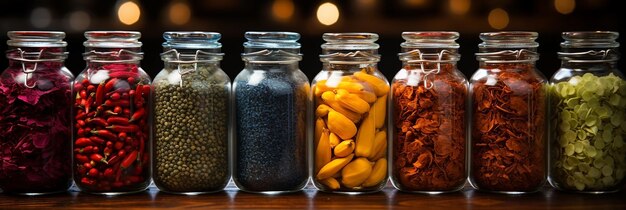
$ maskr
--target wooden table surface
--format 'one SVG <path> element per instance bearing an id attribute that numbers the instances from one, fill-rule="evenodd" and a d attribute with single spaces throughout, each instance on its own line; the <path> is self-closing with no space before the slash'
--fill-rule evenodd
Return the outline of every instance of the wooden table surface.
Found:
<path id="1" fill-rule="evenodd" d="M 247 193 L 239 191 L 233 186 L 229 185 L 226 190 L 216 193 L 192 196 L 174 195 L 160 192 L 154 187 L 143 193 L 119 196 L 103 196 L 84 194 L 72 189 L 69 193 L 40 196 L 19 196 L 0 194 L 0 209 L 47 209 L 51 208 L 66 209 L 78 208 L 85 209 L 137 209 L 160 208 L 199 208 L 222 209 L 232 208 L 243 209 L 329 209 L 333 208 L 348 209 L 367 209 L 402 208 L 422 210 L 427 209 L 503 209 L 507 210 L 524 209 L 590 209 L 594 210 L 607 209 L 626 210 L 626 192 L 599 195 L 567 193 L 554 190 L 548 187 L 537 193 L 522 195 L 507 195 L 478 192 L 468 187 L 459 192 L 436 195 L 412 194 L 400 192 L 389 185 L 381 192 L 372 194 L 354 195 L 334 194 L 318 192 L 310 186 L 298 193 L 275 195 L 267 195 Z"/>

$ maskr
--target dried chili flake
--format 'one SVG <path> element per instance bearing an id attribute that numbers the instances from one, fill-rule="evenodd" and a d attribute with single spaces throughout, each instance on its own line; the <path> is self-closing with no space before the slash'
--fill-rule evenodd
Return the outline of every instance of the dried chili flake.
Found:
<path id="1" fill-rule="evenodd" d="M 408 80 L 398 80 L 394 82 L 392 103 L 394 107 L 394 137 L 392 173 L 396 183 L 404 190 L 411 191 L 449 191 L 458 189 L 465 181 L 465 158 L 466 138 L 465 101 L 467 94 L 467 86 L 465 80 L 455 76 L 451 73 L 453 66 L 449 64 L 441 64 L 441 74 L 429 76 L 428 81 L 433 83 L 432 87 L 423 84 L 413 85 L 408 84 Z"/>
<path id="2" fill-rule="evenodd" d="M 472 82 L 472 109 L 473 121 L 472 132 L 470 178 L 473 184 L 480 189 L 492 191 L 534 191 L 544 183 L 546 171 L 545 137 L 546 120 L 545 122 L 546 97 L 545 80 L 535 74 L 533 64 L 499 64 L 487 67 L 486 69 L 500 69 L 497 72 L 483 69 L 478 71 L 489 71 L 488 75 Z"/>

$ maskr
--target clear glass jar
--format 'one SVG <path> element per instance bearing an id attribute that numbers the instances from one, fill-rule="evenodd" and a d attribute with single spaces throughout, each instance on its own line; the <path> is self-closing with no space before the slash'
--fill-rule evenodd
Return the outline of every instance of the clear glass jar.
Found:
<path id="1" fill-rule="evenodd" d="M 464 185 L 467 178 L 466 165 L 466 137 L 467 133 L 466 102 L 469 87 L 467 79 L 456 67 L 456 63 L 460 58 L 458 52 L 459 44 L 454 41 L 460 36 L 457 32 L 405 32 L 401 35 L 406 41 L 401 44 L 402 50 L 399 56 L 403 63 L 403 68 L 396 75 L 392 83 L 392 93 L 391 97 L 392 107 L 393 137 L 391 163 L 391 180 L 395 187 L 402 191 L 432 193 L 450 192 L 460 190 Z"/>
<path id="2" fill-rule="evenodd" d="M 234 123 L 234 163 L 233 180 L 241 190 L 249 192 L 276 193 L 297 191 L 302 189 L 308 180 L 307 141 L 307 108 L 310 86 L 306 75 L 299 69 L 298 64 L 301 59 L 300 45 L 297 41 L 300 37 L 299 33 L 287 32 L 246 32 L 245 37 L 248 41 L 244 43 L 244 52 L 241 56 L 245 63 L 245 68 L 238 74 L 233 83 L 233 105 L 235 118 Z"/>
<path id="3" fill-rule="evenodd" d="M 140 32 L 122 31 L 90 31 L 84 33 L 87 39 L 84 43 L 85 48 L 84 59 L 87 63 L 86 69 L 78 75 L 74 83 L 73 93 L 75 97 L 73 116 L 75 120 L 73 152 L 74 181 L 81 191 L 89 193 L 111 195 L 138 192 L 146 190 L 150 182 L 150 138 L 151 93 L 150 78 L 139 65 L 142 58 L 140 36 Z"/>
<path id="4" fill-rule="evenodd" d="M 73 76 L 63 63 L 68 54 L 65 50 L 67 44 L 63 39 L 66 33 L 53 31 L 12 31 L 7 33 L 9 38 L 7 42 L 9 49 L 6 54 L 9 61 L 9 66 L 0 76 L 0 190 L 5 193 L 35 195 L 67 191 L 71 183 L 71 165 L 70 161 L 71 147 L 71 120 L 70 116 L 72 99 L 71 86 Z"/>
<path id="5" fill-rule="evenodd" d="M 319 190 L 329 192 L 354 193 L 375 192 L 380 191 L 387 181 L 387 147 L 388 143 L 387 110 L 388 97 L 390 88 L 386 78 L 377 70 L 377 62 L 381 59 L 377 52 L 379 45 L 374 42 L 378 39 L 378 34 L 368 33 L 325 33 L 322 38 L 327 42 L 322 45 L 322 54 L 319 59 L 323 62 L 323 68 L 313 80 L 312 90 L 313 104 L 315 111 L 315 117 L 311 124 L 314 128 L 313 155 L 313 183 Z"/>
<path id="6" fill-rule="evenodd" d="M 545 77 L 536 69 L 535 64 L 539 57 L 536 49 L 539 45 L 535 40 L 539 34 L 535 32 L 492 32 L 490 33 L 481 33 L 480 37 L 483 41 L 479 46 L 479 53 L 476 54 L 480 67 L 470 80 L 471 127 L 469 180 L 472 186 L 479 190 L 511 194 L 535 192 L 541 188 L 546 181 L 547 157 L 547 119 L 547 86 Z"/>
<path id="7" fill-rule="evenodd" d="M 603 31 L 593 32 L 565 32 L 561 35 L 565 41 L 561 43 L 562 51 L 558 54 L 562 62 L 561 67 L 551 79 L 551 138 L 550 153 L 551 157 L 549 181 L 555 188 L 566 191 L 589 193 L 598 193 L 615 192 L 621 189 L 625 183 L 624 178 L 626 171 L 626 146 L 624 142 L 626 135 L 626 82 L 622 73 L 617 69 L 618 51 L 619 44 L 616 40 L 619 34 L 615 32 Z"/>
<path id="8" fill-rule="evenodd" d="M 210 32 L 166 32 L 162 35 L 166 41 L 162 44 L 165 52 L 160 55 L 165 64 L 164 68 L 153 80 L 154 98 L 154 142 L 153 181 L 161 191 L 172 193 L 195 194 L 213 192 L 221 190 L 225 187 L 230 177 L 229 171 L 228 140 L 230 79 L 219 65 L 223 55 L 220 51 L 221 47 L 219 40 L 222 34 Z"/>

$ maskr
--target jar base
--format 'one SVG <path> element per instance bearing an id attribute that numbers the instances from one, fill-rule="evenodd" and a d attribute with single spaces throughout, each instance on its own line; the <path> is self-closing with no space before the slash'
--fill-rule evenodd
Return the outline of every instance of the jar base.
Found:
<path id="1" fill-rule="evenodd" d="M 180 192 L 168 191 L 159 189 L 159 192 L 168 193 L 166 194 L 181 195 L 186 195 L 191 196 L 195 195 L 210 194 L 220 192 L 224 191 L 223 190 L 223 189 L 211 191 L 192 192 Z"/>
<path id="2" fill-rule="evenodd" d="M 68 192 L 68 190 L 59 190 L 59 191 L 41 192 L 37 192 L 33 193 L 29 192 L 23 193 L 25 192 L 4 192 L 0 191 L 0 192 L 11 195 L 26 196 L 42 196 L 47 195 L 58 194 Z"/>
<path id="3" fill-rule="evenodd" d="M 302 191 L 302 189 L 293 190 L 279 191 L 253 191 L 242 189 L 238 189 L 241 191 L 248 193 L 258 194 L 271 195 L 276 195 L 285 194 L 296 193 Z"/>
<path id="4" fill-rule="evenodd" d="M 318 191 L 323 193 L 338 194 L 351 195 L 355 195 L 372 194 L 381 192 L 381 190 L 371 191 L 335 191 L 330 191 L 326 190 L 318 189 Z"/>
<path id="5" fill-rule="evenodd" d="M 559 191 L 568 193 L 585 194 L 593 194 L 597 195 L 602 194 L 607 194 L 616 193 L 620 191 L 619 189 L 612 190 L 600 191 L 602 190 L 590 191 L 585 191 L 569 190 L 565 189 L 555 188 L 556 189 Z"/>
<path id="6" fill-rule="evenodd" d="M 143 192 L 147 190 L 147 188 L 143 189 L 134 191 L 116 192 L 94 192 L 84 191 L 82 190 L 79 192 L 83 193 L 95 195 L 113 196 L 123 195 L 134 194 L 135 194 Z"/>

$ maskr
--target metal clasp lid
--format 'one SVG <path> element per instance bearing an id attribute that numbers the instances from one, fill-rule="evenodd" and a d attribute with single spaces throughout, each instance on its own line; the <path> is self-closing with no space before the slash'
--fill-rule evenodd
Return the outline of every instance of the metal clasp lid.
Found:
<path id="1" fill-rule="evenodd" d="M 140 61 L 143 57 L 143 53 L 125 49 L 121 49 L 117 51 L 103 51 L 105 52 L 93 50 L 83 53 L 83 55 L 84 59 L 92 62 L 107 63 L 131 62 L 135 62 Z M 115 57 L 130 56 L 130 59 L 120 60 L 114 60 L 96 59 L 92 59 L 91 56 L 106 56 Z"/>
<path id="2" fill-rule="evenodd" d="M 63 61 L 67 57 L 68 53 L 66 52 L 58 53 L 48 52 L 44 52 L 45 49 L 41 49 L 40 51 L 36 52 L 31 52 L 25 51 L 20 48 L 15 49 L 6 51 L 8 55 L 17 54 L 20 56 L 18 57 L 8 56 L 9 59 L 20 61 L 22 66 L 22 70 L 25 74 L 24 81 L 24 85 L 29 88 L 34 88 L 36 85 L 36 81 L 31 85 L 28 84 L 28 80 L 32 78 L 32 74 L 36 71 L 39 62 L 56 62 Z M 42 55 L 47 54 L 52 56 L 55 58 L 48 58 L 42 59 Z M 29 69 L 26 65 L 26 63 L 34 63 L 33 68 Z"/>
<path id="3" fill-rule="evenodd" d="M 175 49 L 171 49 L 160 54 L 164 60 L 166 60 L 169 62 L 178 64 L 177 69 L 181 77 L 180 84 L 181 88 L 183 84 L 183 76 L 189 73 L 197 71 L 199 61 L 200 62 L 208 62 L 217 61 L 220 59 L 210 59 L 202 58 L 207 56 L 214 57 L 222 57 L 225 53 L 220 53 L 208 52 L 200 50 L 196 50 L 195 55 L 194 53 L 193 59 L 187 60 L 181 59 L 181 53 Z M 193 64 L 193 68 L 181 68 L 181 64 Z M 175 56 L 176 60 L 171 60 L 165 59 L 168 55 Z"/>
<path id="4" fill-rule="evenodd" d="M 521 62 L 525 62 L 534 61 L 538 59 L 539 53 L 531 50 L 523 49 L 517 50 L 505 50 L 493 52 L 487 52 L 475 53 L 479 61 L 483 61 L 487 63 L 502 63 Z M 497 59 L 487 59 L 490 57 L 496 57 L 499 56 L 515 56 L 515 60 Z"/>
<path id="5" fill-rule="evenodd" d="M 557 53 L 559 57 L 569 62 L 588 63 L 594 62 L 598 62 L 617 61 L 618 59 L 619 54 L 616 50 L 612 49 L 607 49 L 605 50 L 590 50 L 582 52 L 559 52 Z M 581 56 L 595 56 L 602 57 L 599 59 L 585 59 L 587 60 L 571 58 L 564 59 L 564 57 L 578 57 Z"/>
<path id="6" fill-rule="evenodd" d="M 456 53 L 446 50 L 442 50 L 438 53 L 435 54 L 423 53 L 418 49 L 398 54 L 401 57 L 418 57 L 418 60 L 408 60 L 405 62 L 412 63 L 421 63 L 420 68 L 421 66 L 420 72 L 424 74 L 423 79 L 423 84 L 426 89 L 433 89 L 434 85 L 433 81 L 429 81 L 429 76 L 433 74 L 439 74 L 441 70 L 441 63 L 446 62 L 453 62 L 458 59 L 451 59 L 443 60 L 443 56 L 447 54 L 448 55 L 456 56 Z M 428 70 L 424 69 L 424 62 L 430 62 L 437 63 L 437 69 Z M 437 60 L 430 60 L 423 58 L 426 56 L 437 56 Z"/>

